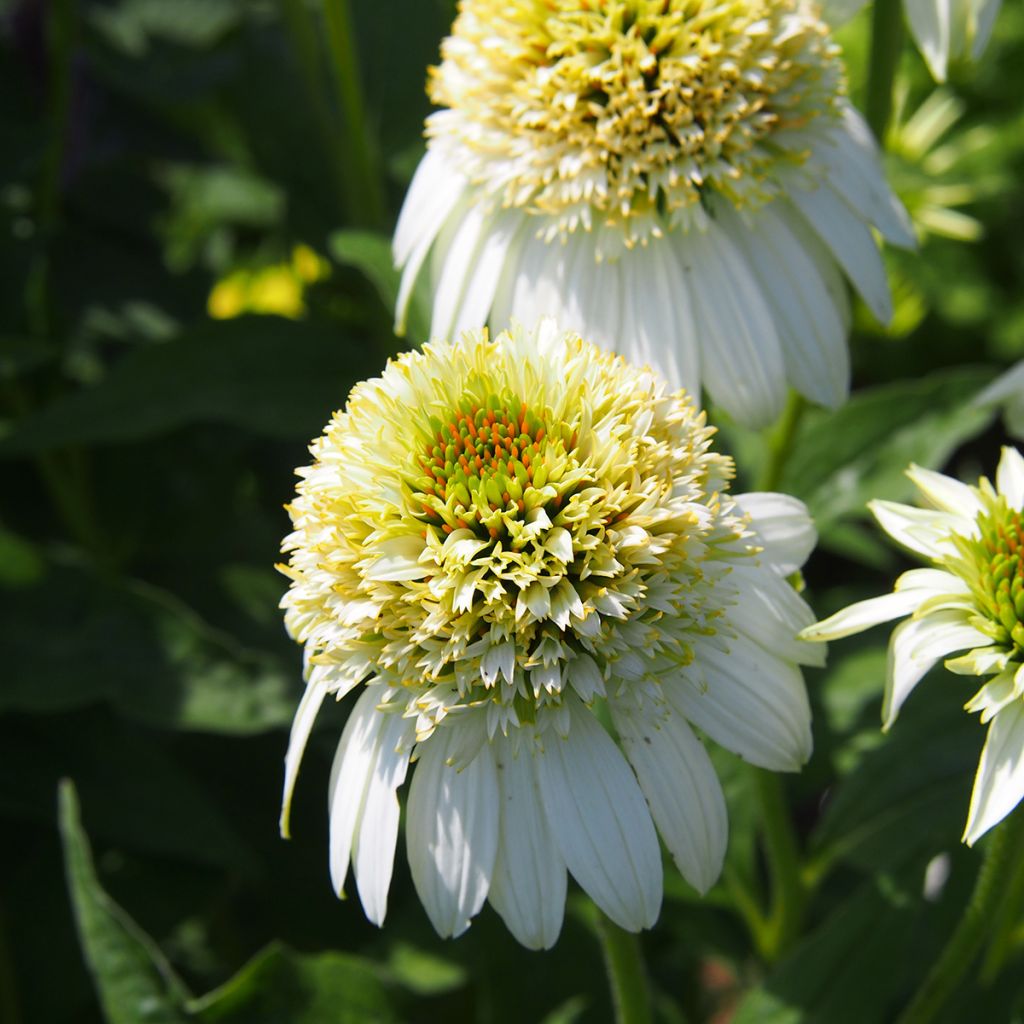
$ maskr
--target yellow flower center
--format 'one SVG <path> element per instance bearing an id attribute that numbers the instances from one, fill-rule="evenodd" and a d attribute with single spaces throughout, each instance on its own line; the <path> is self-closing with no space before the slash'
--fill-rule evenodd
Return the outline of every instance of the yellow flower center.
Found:
<path id="1" fill-rule="evenodd" d="M 697 203 L 708 186 L 737 205 L 771 198 L 774 189 L 766 173 L 778 159 L 802 160 L 803 152 L 773 144 L 772 136 L 831 111 L 844 86 L 842 67 L 826 28 L 799 0 L 551 0 L 462 0 L 452 34 L 442 45 L 442 64 L 431 71 L 430 94 L 434 102 L 449 109 L 433 115 L 427 127 L 435 145 L 458 145 L 459 164 L 477 184 L 496 192 L 502 204 L 551 217 L 550 236 L 599 223 L 623 227 L 628 244 L 658 233 L 658 214 L 671 216 Z"/>

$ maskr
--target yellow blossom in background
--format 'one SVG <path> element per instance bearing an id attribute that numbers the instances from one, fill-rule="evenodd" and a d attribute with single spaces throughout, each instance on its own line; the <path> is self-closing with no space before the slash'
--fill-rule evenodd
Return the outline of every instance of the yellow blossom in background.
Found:
<path id="1" fill-rule="evenodd" d="M 293 250 L 291 261 L 251 270 L 245 269 L 236 270 L 215 284 L 208 299 L 208 314 L 215 319 L 229 319 L 246 314 L 274 314 L 294 319 L 300 318 L 306 311 L 304 296 L 307 286 L 325 278 L 329 273 L 329 263 L 305 245 L 297 245 Z"/>

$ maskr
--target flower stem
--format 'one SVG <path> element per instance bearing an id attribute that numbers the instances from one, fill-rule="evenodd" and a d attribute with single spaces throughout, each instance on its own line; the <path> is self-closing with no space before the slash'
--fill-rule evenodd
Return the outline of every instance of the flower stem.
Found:
<path id="1" fill-rule="evenodd" d="M 779 486 L 785 465 L 791 451 L 795 435 L 807 406 L 806 400 L 795 391 L 791 391 L 784 411 L 768 436 L 769 453 L 767 463 L 759 481 L 758 490 L 772 491 Z"/>
<path id="2" fill-rule="evenodd" d="M 350 208 L 355 221 L 373 227 L 383 227 L 385 212 L 384 198 L 378 173 L 376 145 L 368 130 L 349 0 L 324 0 L 324 13 L 340 109 L 347 136 L 345 142 L 349 186 L 352 190 Z"/>
<path id="3" fill-rule="evenodd" d="M 1006 820 L 989 837 L 971 898 L 957 928 L 910 1003 L 898 1019 L 896 1024 L 928 1024 L 944 1006 L 974 962 L 1004 896 L 1005 888 L 1003 884 L 1010 853 L 1014 845 L 1014 826 Z M 1024 821 L 1024 815 L 1013 816 Z"/>
<path id="4" fill-rule="evenodd" d="M 616 1024 L 651 1024 L 652 1019 L 650 993 L 638 937 L 622 929 L 602 914 L 597 913 L 596 928 L 601 944 L 613 998 Z"/>
<path id="5" fill-rule="evenodd" d="M 776 774 L 760 769 L 754 769 L 762 813 L 762 825 L 766 856 L 772 881 L 771 909 L 767 927 L 763 934 L 762 952 L 766 959 L 775 960 L 790 947 L 799 934 L 806 898 L 800 867 L 799 851 L 795 833 L 784 797 L 782 783 Z"/>
<path id="6" fill-rule="evenodd" d="M 872 11 L 871 42 L 867 88 L 865 100 L 866 119 L 880 145 L 884 148 L 885 138 L 892 112 L 894 80 L 902 49 L 903 31 L 901 0 L 875 0 Z"/>

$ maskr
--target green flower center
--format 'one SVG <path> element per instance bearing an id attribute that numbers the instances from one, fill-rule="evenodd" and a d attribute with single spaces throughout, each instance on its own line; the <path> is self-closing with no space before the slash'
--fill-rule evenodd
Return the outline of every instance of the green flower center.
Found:
<path id="1" fill-rule="evenodd" d="M 578 475 L 566 472 L 576 464 L 571 456 L 577 442 L 576 430 L 565 424 L 551 424 L 511 392 L 500 397 L 493 394 L 481 402 L 465 397 L 448 421 L 430 417 L 430 436 L 416 460 L 421 474 L 411 481 L 414 507 L 420 508 L 419 517 L 449 535 L 456 529 L 466 529 L 495 538 L 503 533 L 509 517 L 517 519 L 540 506 L 549 506 L 552 514 L 560 508 L 567 492 L 579 482 Z"/>
<path id="2" fill-rule="evenodd" d="M 994 637 L 996 641 L 1024 652 L 1024 529 L 1021 512 L 1007 508 L 1005 499 L 1000 498 L 992 512 L 978 520 L 981 531 L 978 569 L 980 573 L 984 604 L 995 627 Z"/>

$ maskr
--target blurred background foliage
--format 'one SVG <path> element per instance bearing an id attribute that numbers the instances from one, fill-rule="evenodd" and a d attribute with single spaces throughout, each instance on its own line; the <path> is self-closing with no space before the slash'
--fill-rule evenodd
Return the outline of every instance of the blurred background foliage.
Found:
<path id="1" fill-rule="evenodd" d="M 425 73 L 455 12 L 450 0 L 392 0 L 344 5 L 276 0 L 0 0 L 0 456 L 5 483 L 0 518 L 0 750 L 0 1020 L 15 1022 L 374 1022 L 378 1021 L 607 1022 L 612 1014 L 587 907 L 573 900 L 557 949 L 541 956 L 520 949 L 488 908 L 461 941 L 440 943 L 419 906 L 400 850 L 386 928 L 370 927 L 355 900 L 337 902 L 327 880 L 324 785 L 345 706 L 321 717 L 298 791 L 290 844 L 277 838 L 277 816 L 286 730 L 301 688 L 300 652 L 286 640 L 276 606 L 285 582 L 273 569 L 304 448 L 351 388 L 407 343 L 392 335 L 389 232 L 421 147 Z M 750 772 L 716 753 L 730 803 L 731 843 L 724 880 L 702 901 L 668 868 L 663 918 L 643 940 L 662 1022 L 885 1022 L 921 977 L 965 906 L 978 860 L 958 842 L 983 731 L 958 709 L 971 683 L 941 676 L 918 692 L 889 738 L 877 731 L 886 634 L 883 629 L 835 648 L 828 670 L 809 673 L 817 749 L 806 771 L 785 781 L 803 845 L 806 932 L 770 963 L 755 939 L 764 925 L 764 862 Z M 995 411 L 971 405 L 977 391 L 1024 350 L 1024 7 L 1008 3 L 980 66 L 958 69 L 939 91 L 908 44 L 899 70 L 897 111 L 887 138 L 891 176 L 922 237 L 919 252 L 887 254 L 898 312 L 887 330 L 856 310 L 853 400 L 834 414 L 812 409 L 801 424 L 780 481 L 816 514 L 823 540 L 806 576 L 818 612 L 885 590 L 906 562 L 866 522 L 865 499 L 910 497 L 901 469 L 911 460 L 971 477 L 993 470 L 1002 435 Z M 1024 877 L 1017 871 L 981 970 L 944 1020 L 1020 1020 Z M 740 486 L 753 487 L 769 470 L 764 440 L 723 423 L 722 442 L 740 458 Z M 868 15 L 842 30 L 855 98 L 863 91 Z M 411 318 L 410 341 L 426 336 L 423 303 Z M 956 689 L 946 703 L 923 695 Z"/>

